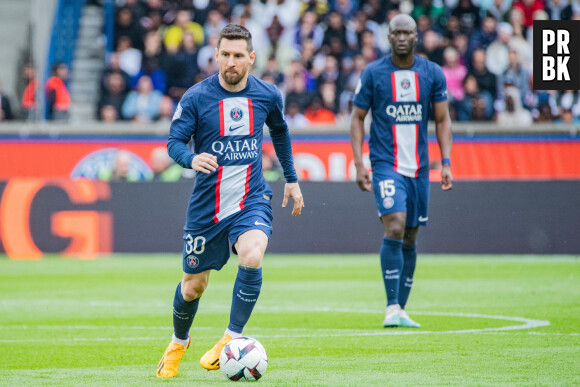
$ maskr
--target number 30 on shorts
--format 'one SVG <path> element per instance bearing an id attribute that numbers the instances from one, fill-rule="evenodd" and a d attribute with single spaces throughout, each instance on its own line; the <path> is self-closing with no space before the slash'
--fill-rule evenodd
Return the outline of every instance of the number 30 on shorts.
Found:
<path id="1" fill-rule="evenodd" d="M 379 183 L 381 198 L 389 197 L 394 195 L 396 190 L 395 186 L 394 181 L 393 179 L 389 179 L 381 181 Z"/>
<path id="2" fill-rule="evenodd" d="M 196 254 L 201 254 L 204 252 L 205 248 L 206 239 L 202 236 L 197 236 L 194 238 L 191 234 L 187 234 L 186 241 L 186 245 L 185 249 L 187 254 L 195 253 Z"/>

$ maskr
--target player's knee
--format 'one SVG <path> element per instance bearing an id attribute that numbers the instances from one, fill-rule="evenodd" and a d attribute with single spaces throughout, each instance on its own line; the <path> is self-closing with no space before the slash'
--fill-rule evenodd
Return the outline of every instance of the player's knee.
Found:
<path id="1" fill-rule="evenodd" d="M 203 293 L 206 287 L 206 284 L 199 282 L 188 282 L 182 283 L 182 287 L 181 289 L 184 300 L 188 302 L 196 299 L 200 297 Z"/>
<path id="2" fill-rule="evenodd" d="M 385 227 L 385 236 L 388 238 L 394 239 L 398 239 L 400 240 L 404 238 L 405 232 L 405 228 L 403 224 L 400 224 L 396 222 L 391 222 L 390 224 Z"/>
<path id="3" fill-rule="evenodd" d="M 239 253 L 239 264 L 247 267 L 254 268 L 258 268 L 262 266 L 263 255 L 261 250 L 258 245 L 254 247 L 249 248 Z"/>

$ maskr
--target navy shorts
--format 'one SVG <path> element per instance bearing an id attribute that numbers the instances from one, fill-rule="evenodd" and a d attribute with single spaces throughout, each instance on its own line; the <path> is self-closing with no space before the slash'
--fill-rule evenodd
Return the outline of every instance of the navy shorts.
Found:
<path id="1" fill-rule="evenodd" d="M 211 226 L 198 229 L 186 230 L 184 235 L 183 262 L 183 272 L 191 274 L 197 274 L 211 269 L 220 270 L 227 262 L 230 256 L 230 243 L 233 253 L 237 254 L 233 246 L 240 235 L 250 230 L 257 229 L 263 231 L 269 238 L 272 232 L 272 209 L 270 204 L 260 202 L 247 207 Z"/>
<path id="2" fill-rule="evenodd" d="M 413 178 L 401 175 L 390 167 L 373 167 L 372 174 L 372 182 L 373 190 L 378 211 L 380 216 L 394 212 L 406 212 L 406 227 L 415 227 L 419 225 L 426 226 L 428 218 L 428 207 L 430 191 L 430 186 L 429 177 L 421 177 Z"/>

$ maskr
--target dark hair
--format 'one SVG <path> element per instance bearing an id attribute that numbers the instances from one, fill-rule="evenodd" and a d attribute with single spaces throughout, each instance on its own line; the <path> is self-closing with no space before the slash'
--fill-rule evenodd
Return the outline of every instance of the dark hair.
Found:
<path id="1" fill-rule="evenodd" d="M 247 43 L 247 48 L 250 53 L 253 51 L 252 41 L 252 37 L 250 32 L 244 27 L 240 25 L 234 24 L 227 24 L 223 29 L 220 34 L 217 45 L 218 49 L 219 49 L 222 39 L 235 40 L 245 40 Z"/>

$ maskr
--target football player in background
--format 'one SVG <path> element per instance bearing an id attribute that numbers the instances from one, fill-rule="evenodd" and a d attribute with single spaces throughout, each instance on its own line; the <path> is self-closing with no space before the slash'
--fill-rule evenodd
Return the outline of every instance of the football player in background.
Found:
<path id="1" fill-rule="evenodd" d="M 172 377 L 177 374 L 180 361 L 191 342 L 189 331 L 196 313 L 201 295 L 208 285 L 210 270 L 220 270 L 229 259 L 231 242 L 233 252 L 238 255 L 238 273 L 234 284 L 229 324 L 222 338 L 200 360 L 202 367 L 211 370 L 219 369 L 219 356 L 222 349 L 232 338 L 240 337 L 259 296 L 262 282 L 262 261 L 272 229 L 271 191 L 262 174 L 262 145 L 264 124 L 268 125 L 275 150 L 284 172 L 286 181 L 282 207 L 286 206 L 289 199 L 293 199 L 292 216 L 299 215 L 304 204 L 293 162 L 291 144 L 287 125 L 284 119 L 282 96 L 275 86 L 249 75 L 249 70 L 255 59 L 250 32 L 242 26 L 229 24 L 221 31 L 216 50 L 219 73 L 195 85 L 186 92 L 178 105 L 171 124 L 168 145 L 168 153 L 180 166 L 198 171 L 194 188 L 189 202 L 185 227 L 183 255 L 183 277 L 176 290 L 173 305 L 174 334 L 156 370 L 157 377 Z M 187 145 L 193 136 L 195 153 L 191 152 Z"/>
<path id="2" fill-rule="evenodd" d="M 428 217 L 429 185 L 429 169 L 427 121 L 432 108 L 436 124 L 436 134 L 441 156 L 441 188 L 449 191 L 452 187 L 450 164 L 452 136 L 448 104 L 446 80 L 440 67 L 434 63 L 413 54 L 417 40 L 417 25 L 409 15 L 401 14 L 393 18 L 390 24 L 388 37 L 391 47 L 391 54 L 369 64 L 363 72 L 355 97 L 350 132 L 356 170 L 356 181 L 362 191 L 373 191 L 384 230 L 384 237 L 380 252 L 382 272 L 387 298 L 386 316 L 383 323 L 383 327 L 421 327 L 404 311 L 411 290 L 416 263 L 416 239 L 419 225 L 426 225 Z M 369 109 L 373 114 L 369 141 L 372 181 L 366 168 L 363 164 L 362 150 L 364 139 L 364 121 Z"/>

